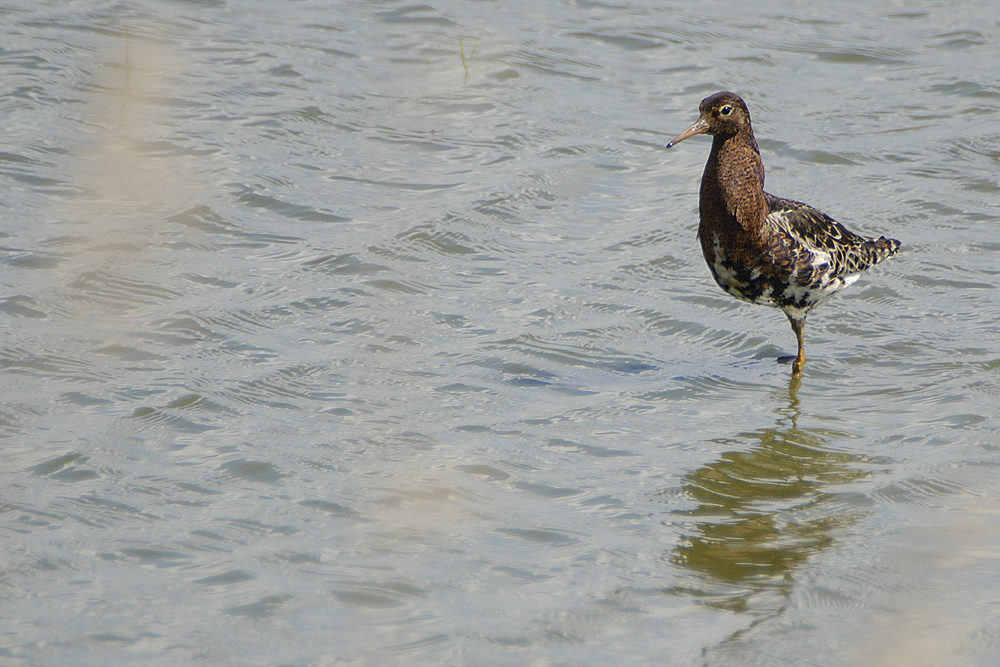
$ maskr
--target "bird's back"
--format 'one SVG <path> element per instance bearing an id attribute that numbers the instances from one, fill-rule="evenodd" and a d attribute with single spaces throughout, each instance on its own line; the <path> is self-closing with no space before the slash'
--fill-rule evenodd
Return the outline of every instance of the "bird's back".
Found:
<path id="1" fill-rule="evenodd" d="M 789 237 L 789 241 L 803 250 L 829 258 L 829 277 L 836 278 L 859 274 L 897 252 L 901 242 L 886 237 L 870 238 L 855 234 L 834 219 L 804 203 L 781 198 L 765 193 L 765 197 L 769 210 L 767 220 L 780 235 Z"/>

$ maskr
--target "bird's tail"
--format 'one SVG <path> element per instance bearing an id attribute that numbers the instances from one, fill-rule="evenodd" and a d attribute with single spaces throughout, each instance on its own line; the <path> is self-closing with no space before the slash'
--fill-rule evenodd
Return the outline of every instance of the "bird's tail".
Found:
<path id="1" fill-rule="evenodd" d="M 865 244 L 865 249 L 868 256 L 866 263 L 870 266 L 877 264 L 887 258 L 896 254 L 901 246 L 900 241 L 883 236 L 877 239 L 869 239 Z"/>

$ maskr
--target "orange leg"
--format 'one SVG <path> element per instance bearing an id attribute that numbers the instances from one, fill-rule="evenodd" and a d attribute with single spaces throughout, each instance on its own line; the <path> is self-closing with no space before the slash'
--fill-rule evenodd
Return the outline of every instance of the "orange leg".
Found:
<path id="1" fill-rule="evenodd" d="M 800 375 L 804 367 L 806 359 L 804 351 L 804 332 L 805 318 L 798 319 L 786 312 L 789 321 L 796 336 L 798 349 L 796 358 L 793 363 L 792 372 L 793 376 Z"/>

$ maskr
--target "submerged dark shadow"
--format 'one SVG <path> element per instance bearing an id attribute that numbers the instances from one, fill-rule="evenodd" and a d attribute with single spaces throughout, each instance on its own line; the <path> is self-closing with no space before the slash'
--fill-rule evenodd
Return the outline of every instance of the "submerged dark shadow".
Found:
<path id="1" fill-rule="evenodd" d="M 774 426 L 715 440 L 732 446 L 716 460 L 686 475 L 681 489 L 683 496 L 694 503 L 694 507 L 674 511 L 675 520 L 684 524 L 683 539 L 670 555 L 670 561 L 692 575 L 667 592 L 695 596 L 711 606 L 768 615 L 780 611 L 794 584 L 793 572 L 812 556 L 834 544 L 836 529 L 857 521 L 865 507 L 843 491 L 842 485 L 871 473 L 866 457 L 836 451 L 836 443 L 854 436 L 834 430 L 799 427 L 798 378 L 791 379 L 787 401 L 778 411 L 779 418 Z"/>

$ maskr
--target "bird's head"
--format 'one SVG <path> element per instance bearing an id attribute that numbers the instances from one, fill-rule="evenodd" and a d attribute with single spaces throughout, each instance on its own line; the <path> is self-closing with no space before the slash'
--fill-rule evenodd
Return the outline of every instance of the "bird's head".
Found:
<path id="1" fill-rule="evenodd" d="M 700 118 L 690 127 L 679 135 L 667 145 L 667 149 L 686 139 L 699 134 L 708 134 L 725 137 L 734 136 L 745 131 L 750 131 L 751 123 L 749 110 L 743 100 L 733 92 L 723 91 L 714 94 L 704 99 L 699 106 Z"/>

